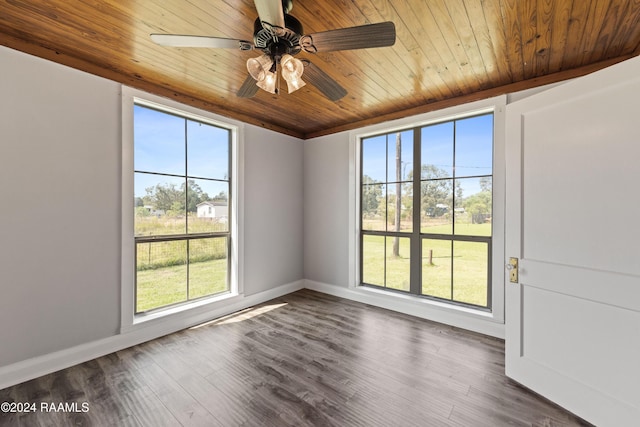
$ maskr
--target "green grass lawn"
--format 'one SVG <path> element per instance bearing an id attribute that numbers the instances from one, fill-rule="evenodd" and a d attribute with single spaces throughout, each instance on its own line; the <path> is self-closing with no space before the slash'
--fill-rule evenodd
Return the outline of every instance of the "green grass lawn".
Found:
<path id="1" fill-rule="evenodd" d="M 138 271 L 136 280 L 137 294 L 136 308 L 138 312 L 146 311 L 171 304 L 187 301 L 187 264 Z M 227 291 L 227 258 L 207 261 L 190 263 L 188 272 L 189 284 L 188 300 L 194 299 Z"/>
<path id="2" fill-rule="evenodd" d="M 482 236 L 491 236 L 492 230 L 491 223 L 475 224 L 464 222 L 457 222 L 455 225 L 455 235 Z M 444 234 L 452 234 L 452 224 L 433 223 L 423 222 L 421 228 L 421 233 Z"/>
<path id="3" fill-rule="evenodd" d="M 464 217 L 460 218 L 456 216 L 455 233 L 457 235 L 486 236 L 491 236 L 492 230 L 492 225 L 490 222 L 481 224 L 474 224 L 470 222 L 468 218 Z M 421 233 L 444 234 L 451 234 L 453 230 L 453 225 L 451 221 L 444 218 L 429 218 L 425 217 L 421 219 Z M 388 230 L 395 231 L 394 224 L 385 224 L 384 218 L 380 219 L 364 218 L 362 224 L 363 230 L 382 231 Z M 401 226 L 401 231 L 411 232 L 411 221 L 402 221 Z"/>
<path id="4" fill-rule="evenodd" d="M 410 243 L 408 238 L 400 238 L 399 247 L 399 257 L 393 257 L 393 238 L 386 238 L 383 236 L 365 236 L 363 244 L 363 282 L 380 286 L 407 291 L 409 290 L 410 255 Z"/>
<path id="5" fill-rule="evenodd" d="M 486 243 L 452 241 L 432 239 L 422 239 L 422 294 L 482 306 L 487 306 L 488 247 Z M 363 282 L 405 291 L 409 291 L 410 259 L 410 244 L 408 238 L 400 238 L 400 257 L 394 257 L 392 249 L 394 237 L 366 235 L 363 244 Z M 475 233 L 486 232 L 488 224 L 483 224 L 471 231 Z M 431 264 L 429 264 L 429 254 L 431 250 Z M 488 229 L 490 233 L 490 223 Z"/>

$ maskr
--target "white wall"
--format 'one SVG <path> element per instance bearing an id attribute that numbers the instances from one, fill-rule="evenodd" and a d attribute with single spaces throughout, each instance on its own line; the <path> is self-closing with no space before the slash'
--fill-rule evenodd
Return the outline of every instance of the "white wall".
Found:
<path id="1" fill-rule="evenodd" d="M 343 287 L 347 287 L 349 283 L 348 225 L 349 221 L 349 132 L 344 132 L 306 141 L 304 149 L 304 262 L 304 277 L 309 280 Z"/>
<path id="2" fill-rule="evenodd" d="M 248 125 L 245 129 L 245 197 L 244 201 L 245 225 L 243 229 L 245 245 L 244 252 L 246 269 L 244 277 L 245 294 L 250 294 L 295 281 L 303 279 L 303 143 L 298 139 Z"/>
<path id="3" fill-rule="evenodd" d="M 84 348 L 98 342 L 99 351 L 108 352 L 120 328 L 121 142 L 120 84 L 106 80 L 0 46 L 1 77 L 0 82 L 0 366 L 0 388 L 10 380 L 3 381 L 3 376 L 19 364 L 28 376 L 33 370 L 26 360 L 38 360 L 34 365 L 46 364 L 46 356 L 56 352 L 60 367 L 77 346 Z M 260 295 L 303 279 L 303 240 L 302 181 L 303 146 L 300 140 L 248 125 L 245 129 L 244 162 L 244 292 L 245 296 Z"/>
<path id="4" fill-rule="evenodd" d="M 9 363 L 115 334 L 119 326 L 120 171 L 120 100 L 118 84 L 0 47 L 2 74 L 0 82 L 0 198 L 2 205 L 0 216 L 0 326 L 0 366 Z"/>

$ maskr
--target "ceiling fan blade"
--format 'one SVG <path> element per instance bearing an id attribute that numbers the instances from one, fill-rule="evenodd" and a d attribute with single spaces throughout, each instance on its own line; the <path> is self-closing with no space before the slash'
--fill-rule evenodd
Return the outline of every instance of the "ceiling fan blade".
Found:
<path id="1" fill-rule="evenodd" d="M 344 97 L 348 92 L 327 74 L 308 60 L 301 60 L 305 66 L 303 74 L 303 78 L 318 89 L 322 94 L 332 101 L 336 101 Z"/>
<path id="2" fill-rule="evenodd" d="M 155 43 L 163 46 L 174 47 L 218 48 L 222 48 L 246 50 L 253 50 L 253 44 L 247 41 L 225 38 L 206 36 L 189 35 L 167 34 L 151 34 L 150 37 Z"/>
<path id="3" fill-rule="evenodd" d="M 250 98 L 254 96 L 257 92 L 259 88 L 256 84 L 256 81 L 249 74 L 237 92 L 236 95 L 241 98 Z"/>
<path id="4" fill-rule="evenodd" d="M 306 35 L 301 38 L 300 43 L 303 49 L 310 53 L 357 49 L 391 46 L 395 44 L 396 36 L 395 26 L 393 22 L 388 21 L 380 23 L 366 25 L 333 30 Z"/>
<path id="5" fill-rule="evenodd" d="M 265 29 L 269 29 L 273 27 L 285 28 L 285 23 L 283 5 L 282 0 L 254 0 L 255 6 L 262 24 Z"/>

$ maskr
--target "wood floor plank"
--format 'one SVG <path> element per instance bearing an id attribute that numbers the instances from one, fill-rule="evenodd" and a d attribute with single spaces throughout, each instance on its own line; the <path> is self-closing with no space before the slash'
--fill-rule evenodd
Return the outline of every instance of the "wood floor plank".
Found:
<path id="1" fill-rule="evenodd" d="M 183 426 L 201 426 L 222 427 L 223 425 L 195 399 L 175 380 L 165 371 L 161 360 L 156 363 L 142 363 L 138 362 L 135 366 L 136 373 L 150 388 L 161 402 Z M 168 358 L 172 358 L 172 352 L 167 352 Z"/>
<path id="2" fill-rule="evenodd" d="M 136 426 L 140 425 L 133 415 L 127 412 L 121 404 L 118 389 L 114 386 L 120 378 L 116 377 L 111 378 L 111 373 L 97 360 L 93 360 L 66 370 L 73 375 L 84 394 L 81 398 L 76 399 L 81 411 L 86 411 L 79 414 L 68 424 L 73 425 L 85 425 L 98 426 L 103 425 Z M 65 397 L 59 396 L 60 401 L 67 401 Z"/>
<path id="3" fill-rule="evenodd" d="M 309 290 L 302 290 L 216 320 L 130 348 L 0 391 L 0 402 L 88 402 L 90 412 L 0 414 L 0 426 L 188 426 L 297 426 L 381 427 L 396 426 L 491 426 L 514 425 L 568 427 L 589 424 L 504 376 L 504 342 L 498 339 Z"/>

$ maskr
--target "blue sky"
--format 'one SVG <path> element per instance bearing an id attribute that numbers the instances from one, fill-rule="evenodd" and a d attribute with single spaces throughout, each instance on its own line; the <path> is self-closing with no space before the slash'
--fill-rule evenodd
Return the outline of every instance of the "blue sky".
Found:
<path id="1" fill-rule="evenodd" d="M 448 122 L 426 126 L 421 129 L 421 164 L 433 165 L 442 170 L 449 176 L 453 176 L 455 162 L 455 176 L 459 178 L 492 174 L 493 114 L 485 115 L 456 120 L 455 125 L 455 145 L 454 141 L 454 122 Z M 363 142 L 363 174 L 381 182 L 394 182 L 396 178 L 396 132 L 390 134 L 367 138 Z M 407 180 L 413 165 L 413 130 L 401 132 L 402 144 L 401 156 L 403 180 Z M 460 179 L 465 197 L 480 191 L 477 178 Z"/>
<path id="2" fill-rule="evenodd" d="M 228 165 L 229 130 L 176 116 L 141 106 L 134 105 L 134 170 L 181 175 L 186 174 L 192 177 L 226 180 L 229 174 Z M 161 184 L 173 183 L 179 186 L 185 179 L 136 173 L 134 193 L 137 198 L 146 195 L 145 188 Z M 228 192 L 228 183 L 212 181 L 205 179 L 195 179 L 196 183 L 212 197 L 223 191 Z M 188 143 L 185 149 L 185 125 Z M 184 171 L 186 162 L 188 170 Z M 185 161 L 185 150 L 188 155 Z"/>

